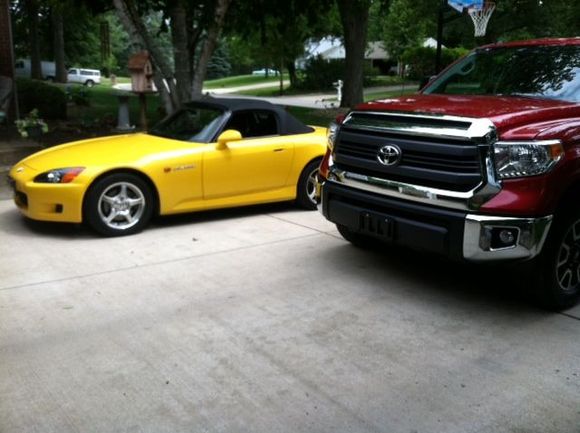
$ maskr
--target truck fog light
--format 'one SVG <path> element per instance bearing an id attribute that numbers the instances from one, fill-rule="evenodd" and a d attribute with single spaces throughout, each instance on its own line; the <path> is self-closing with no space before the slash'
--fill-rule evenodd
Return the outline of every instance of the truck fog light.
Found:
<path id="1" fill-rule="evenodd" d="M 499 249 L 510 248 L 515 246 L 517 242 L 519 234 L 519 229 L 517 228 L 493 227 L 491 237 L 491 249 Z"/>
<path id="2" fill-rule="evenodd" d="M 501 230 L 499 234 L 499 238 L 501 242 L 507 245 L 513 244 L 515 237 L 513 233 L 511 231 L 507 230 Z"/>

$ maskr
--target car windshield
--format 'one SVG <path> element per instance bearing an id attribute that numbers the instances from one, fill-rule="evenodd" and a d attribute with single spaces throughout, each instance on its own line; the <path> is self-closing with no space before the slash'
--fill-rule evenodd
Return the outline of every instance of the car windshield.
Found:
<path id="1" fill-rule="evenodd" d="M 480 49 L 473 52 L 458 62 L 427 86 L 423 93 L 429 94 L 492 95 L 543 98 L 574 102 L 580 102 L 580 46 L 529 46 Z"/>
<path id="2" fill-rule="evenodd" d="M 180 110 L 163 120 L 153 128 L 149 130 L 149 134 L 178 140 L 205 143 L 210 141 L 215 135 L 220 125 L 224 111 L 220 109 L 207 107 L 187 107 Z"/>

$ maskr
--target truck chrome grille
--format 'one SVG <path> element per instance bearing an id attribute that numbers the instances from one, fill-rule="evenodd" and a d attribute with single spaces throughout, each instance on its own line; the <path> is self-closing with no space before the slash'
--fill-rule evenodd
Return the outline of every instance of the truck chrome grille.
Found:
<path id="1" fill-rule="evenodd" d="M 341 127 L 334 150 L 334 163 L 339 169 L 360 174 L 419 185 L 456 191 L 470 191 L 482 182 L 482 152 L 487 149 L 479 145 L 478 141 L 470 137 L 468 131 L 472 123 L 467 120 L 441 120 L 416 116 L 385 116 L 381 114 L 353 113 Z M 396 165 L 388 166 L 381 164 L 377 158 L 380 149 L 387 145 L 393 145 L 401 149 L 401 159 Z"/>

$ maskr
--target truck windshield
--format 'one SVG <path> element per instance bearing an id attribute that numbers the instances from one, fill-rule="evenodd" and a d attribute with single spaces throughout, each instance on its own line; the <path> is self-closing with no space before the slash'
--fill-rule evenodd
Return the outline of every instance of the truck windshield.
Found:
<path id="1" fill-rule="evenodd" d="M 423 93 L 428 94 L 489 95 L 543 98 L 574 102 L 580 102 L 580 46 L 529 46 L 525 47 L 512 47 L 480 49 L 469 54 L 429 84 Z"/>

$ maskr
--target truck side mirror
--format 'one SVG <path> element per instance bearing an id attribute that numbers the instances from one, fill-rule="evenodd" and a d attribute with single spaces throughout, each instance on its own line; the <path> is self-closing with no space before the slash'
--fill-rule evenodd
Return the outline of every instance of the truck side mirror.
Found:
<path id="1" fill-rule="evenodd" d="M 218 150 L 222 150 L 227 148 L 227 143 L 235 141 L 239 141 L 243 138 L 239 131 L 231 129 L 227 129 L 218 136 L 216 148 Z"/>

